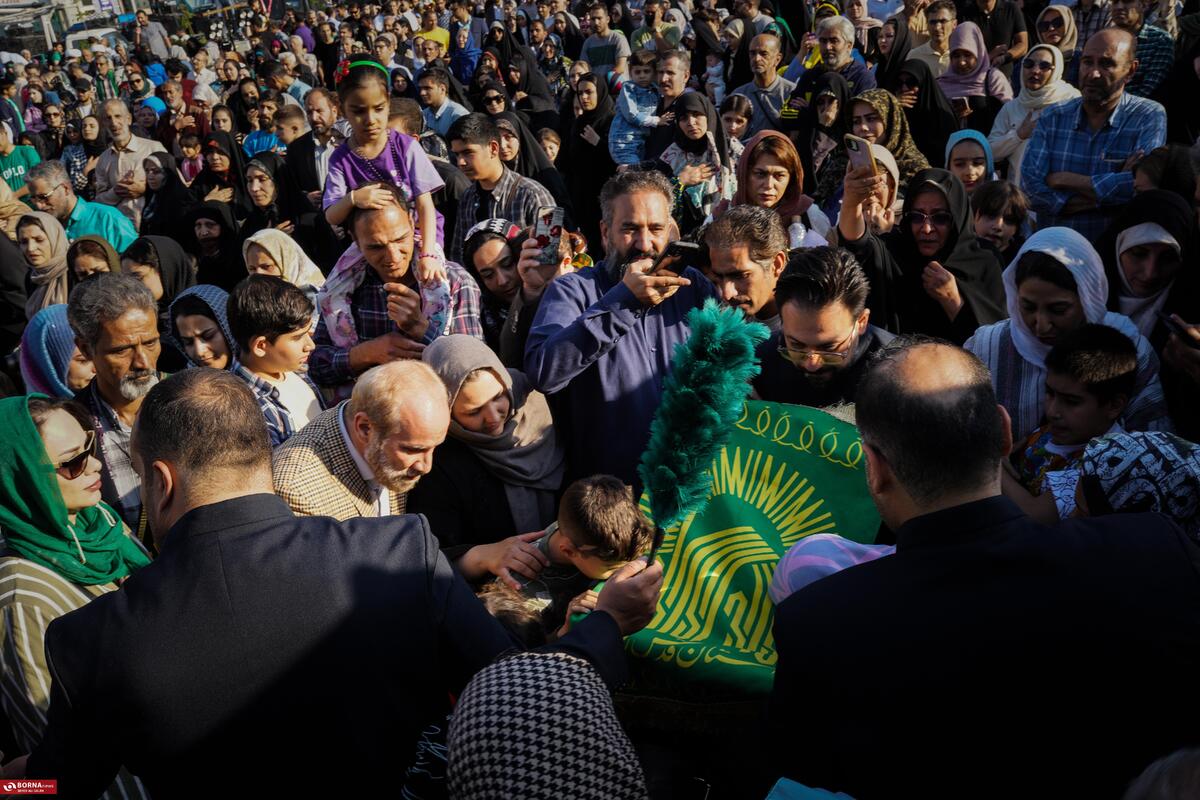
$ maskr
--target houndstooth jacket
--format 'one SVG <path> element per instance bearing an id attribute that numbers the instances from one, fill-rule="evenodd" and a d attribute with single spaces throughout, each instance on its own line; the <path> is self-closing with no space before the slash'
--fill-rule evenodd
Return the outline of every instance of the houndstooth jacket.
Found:
<path id="1" fill-rule="evenodd" d="M 323 412 L 274 451 L 272 462 L 275 491 L 290 507 L 295 514 L 307 516 L 330 516 L 339 520 L 375 516 L 375 494 L 357 468 L 340 431 L 338 417 L 344 406 L 344 402 Z M 406 495 L 391 492 L 391 513 L 397 515 L 405 513 Z"/>

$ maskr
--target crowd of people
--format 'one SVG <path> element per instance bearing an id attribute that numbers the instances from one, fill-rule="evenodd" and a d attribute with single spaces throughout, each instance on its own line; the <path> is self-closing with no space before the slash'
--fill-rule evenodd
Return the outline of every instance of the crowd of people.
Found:
<path id="1" fill-rule="evenodd" d="M 263 1 L 230 40 L 166 26 L 141 9 L 119 44 L 0 53 L 0 453 L 0 739 L 6 777 L 54 778 L 65 797 L 283 796 L 330 777 L 347 796 L 563 798 L 763 797 L 777 778 L 854 797 L 1043 796 L 1195 797 L 1200 787 L 1196 705 L 1181 685 L 1200 668 L 1200 35 L 1200 7 L 1163 0 L 788 0 L 351 0 L 308 11 Z M 763 725 L 725 729 L 705 755 L 628 727 L 610 697 L 630 673 L 622 640 L 650 622 L 663 580 L 637 468 L 692 310 L 714 302 L 769 330 L 746 398 L 827 409 L 858 425 L 881 532 L 871 545 L 815 534 L 783 553 L 774 574 L 776 680 Z M 722 764 L 722 740 L 763 741 L 759 758 Z M 241 781 L 216 791 L 200 773 Z"/>

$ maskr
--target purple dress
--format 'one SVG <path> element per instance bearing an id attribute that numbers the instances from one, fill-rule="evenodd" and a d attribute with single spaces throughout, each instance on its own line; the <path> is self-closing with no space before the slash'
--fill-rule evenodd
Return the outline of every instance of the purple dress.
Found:
<path id="1" fill-rule="evenodd" d="M 376 158 L 368 160 L 355 154 L 348 141 L 339 145 L 330 158 L 322 205 L 326 210 L 354 189 L 372 182 L 389 182 L 399 186 L 406 199 L 411 203 L 421 194 L 436 192 L 445 186 L 442 179 L 424 151 L 416 140 L 389 128 L 388 143 Z M 440 212 L 435 212 L 438 243 L 444 247 L 443 218 Z"/>

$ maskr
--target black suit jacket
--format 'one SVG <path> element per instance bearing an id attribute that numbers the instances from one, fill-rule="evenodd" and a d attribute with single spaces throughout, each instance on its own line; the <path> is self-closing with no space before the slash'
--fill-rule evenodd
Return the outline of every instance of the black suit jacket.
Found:
<path id="1" fill-rule="evenodd" d="M 323 190 L 323 186 L 319 178 L 315 162 L 315 144 L 312 131 L 308 131 L 288 145 L 285 157 L 285 161 L 294 175 L 299 186 L 304 192 Z"/>
<path id="2" fill-rule="evenodd" d="M 1189 684 L 1200 669 L 1200 581 L 1196 548 L 1175 525 L 1155 514 L 1069 520 L 1052 529 L 1033 522 L 1006 498 L 997 497 L 923 516 L 898 529 L 896 554 L 822 578 L 778 606 L 774 631 L 779 657 L 771 706 L 779 772 L 812 786 L 847 792 L 859 800 L 877 797 L 1120 797 L 1128 783 L 1156 758 L 1200 742 L 1200 700 Z"/>
<path id="3" fill-rule="evenodd" d="M 158 559 L 130 578 L 121 589 L 53 622 L 47 632 L 47 657 L 54 680 L 46 736 L 28 761 L 28 775 L 59 778 L 60 796 L 92 799 L 105 789 L 121 763 L 141 777 L 155 800 L 184 797 L 305 797 L 316 792 L 314 780 L 337 786 L 337 797 L 383 796 L 381 786 L 398 787 L 423 725 L 444 717 L 450 695 L 458 693 L 472 674 L 514 644 L 441 554 L 422 516 L 363 518 L 340 522 L 326 517 L 295 517 L 278 496 L 259 494 L 193 509 L 171 529 Z M 589 658 L 610 682 L 623 680 L 624 656 L 615 622 L 606 614 L 592 614 L 565 648 Z"/>

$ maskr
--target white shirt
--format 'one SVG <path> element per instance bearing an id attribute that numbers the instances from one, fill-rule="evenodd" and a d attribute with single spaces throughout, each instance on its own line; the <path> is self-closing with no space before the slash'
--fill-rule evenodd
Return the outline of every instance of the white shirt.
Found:
<path id="1" fill-rule="evenodd" d="M 376 516 L 382 517 L 390 515 L 391 511 L 390 491 L 375 481 L 373 471 L 365 461 L 351 439 L 345 423 L 345 415 L 347 408 L 347 401 L 338 406 L 337 417 L 342 438 L 360 474 L 367 483 L 369 488 L 376 494 L 375 504 Z"/>
<path id="2" fill-rule="evenodd" d="M 324 186 L 327 177 L 330 159 L 332 154 L 338 145 L 336 136 L 331 135 L 327 143 L 323 145 L 315 135 L 313 136 L 314 148 L 314 155 L 316 168 L 320 185 Z"/>
<path id="3" fill-rule="evenodd" d="M 307 382 L 294 372 L 287 372 L 282 382 L 263 376 L 267 381 L 277 388 L 280 403 L 286 407 L 292 418 L 295 431 L 299 431 L 321 412 L 321 408 L 319 400 Z"/>

